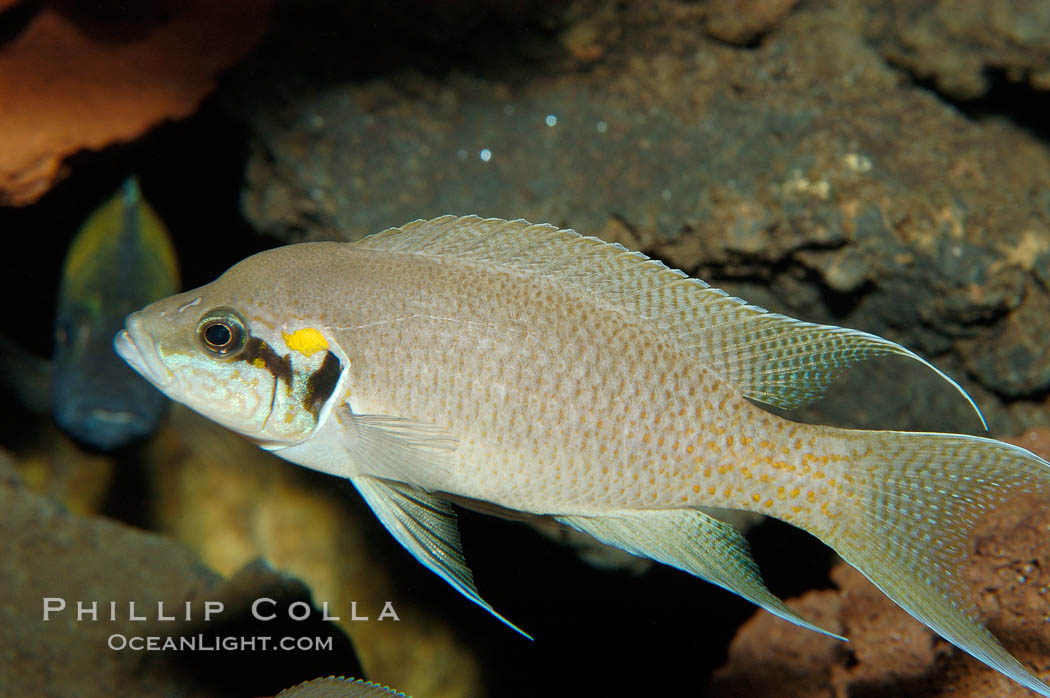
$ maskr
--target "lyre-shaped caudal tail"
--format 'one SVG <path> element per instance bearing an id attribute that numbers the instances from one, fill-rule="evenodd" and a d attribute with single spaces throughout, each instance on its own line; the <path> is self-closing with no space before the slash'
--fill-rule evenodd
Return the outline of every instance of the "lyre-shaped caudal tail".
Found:
<path id="1" fill-rule="evenodd" d="M 961 649 L 1041 695 L 1050 696 L 1050 687 L 1012 656 L 978 620 L 976 609 L 959 569 L 971 551 L 973 529 L 983 516 L 1014 496 L 1027 493 L 1050 494 L 1050 464 L 1025 449 L 990 439 L 970 436 L 926 433 L 841 431 L 853 454 L 850 475 L 835 498 L 838 514 L 823 531 L 812 530 L 900 606 Z"/>

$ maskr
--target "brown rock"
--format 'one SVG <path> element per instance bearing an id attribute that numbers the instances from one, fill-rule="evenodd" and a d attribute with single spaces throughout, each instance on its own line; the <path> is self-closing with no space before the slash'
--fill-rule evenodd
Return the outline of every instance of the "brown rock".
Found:
<path id="1" fill-rule="evenodd" d="M 0 608 L 0 694 L 7 696 L 52 696 L 174 695 L 192 697 L 257 695 L 322 672 L 359 670 L 350 642 L 315 611 L 305 623 L 256 622 L 248 613 L 252 600 L 262 595 L 280 601 L 309 601 L 309 590 L 300 582 L 256 564 L 225 581 L 188 549 L 167 539 L 103 519 L 72 515 L 53 499 L 32 493 L 20 479 L 5 453 L 0 453 L 0 584 L 4 590 Z M 252 637 L 302 633 L 299 637 L 333 637 L 330 652 L 286 653 L 286 661 L 258 645 L 227 653 L 216 647 L 216 638 L 227 636 Z M 189 638 L 200 644 L 196 650 L 172 651 L 136 649 L 136 642 L 146 643 L 152 637 L 159 644 Z M 202 618 L 206 601 L 223 602 L 225 609 L 207 621 Z"/>
<path id="2" fill-rule="evenodd" d="M 751 42 L 768 31 L 785 15 L 794 7 L 798 0 L 708 0 L 708 14 L 705 24 L 705 31 L 714 38 L 728 43 L 743 45 Z"/>
<path id="3" fill-rule="evenodd" d="M 728 663 L 713 676 L 710 695 L 714 697 L 753 696 L 793 696 L 797 698 L 822 698 L 834 695 L 830 690 L 831 668 L 846 662 L 847 646 L 834 638 L 798 628 L 767 613 L 758 612 L 743 625 L 730 646 Z M 837 591 L 814 591 L 787 603 L 791 608 L 820 626 L 836 632 L 843 632 L 839 616 L 844 599 Z"/>
<path id="4" fill-rule="evenodd" d="M 1047 90 L 1050 85 L 1050 6 L 1043 0 L 1015 0 L 1011 2 L 973 2 L 969 0 L 894 0 L 890 2 L 869 3 L 874 15 L 886 13 L 886 29 L 882 48 L 887 57 L 922 77 L 935 80 L 939 89 L 956 98 L 973 99 L 986 94 L 990 87 L 989 74 L 999 70 L 1012 82 L 1026 82 L 1035 90 Z"/>
<path id="5" fill-rule="evenodd" d="M 79 150 L 100 148 L 112 143 L 131 140 L 161 121 L 185 117 L 194 112 L 202 99 L 215 87 L 217 75 L 247 52 L 263 34 L 271 2 L 267 0 L 235 0 L 228 2 L 189 1 L 153 3 L 148 15 L 127 16 L 126 12 L 114 12 L 111 16 L 91 17 L 54 7 L 39 12 L 19 36 L 0 47 L 0 167 L 0 204 L 17 205 L 32 203 L 63 175 L 63 159 Z"/>

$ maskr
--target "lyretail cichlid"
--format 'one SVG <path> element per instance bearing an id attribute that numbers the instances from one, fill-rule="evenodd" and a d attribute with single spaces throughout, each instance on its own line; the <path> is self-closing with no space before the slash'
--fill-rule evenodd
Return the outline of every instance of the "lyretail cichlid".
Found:
<path id="1" fill-rule="evenodd" d="M 117 352 L 165 393 L 295 463 L 350 479 L 389 531 L 419 560 L 485 609 L 462 555 L 450 496 L 555 519 L 613 546 L 674 566 L 732 590 L 784 619 L 820 631 L 768 592 L 738 530 L 704 512 L 705 507 L 751 510 L 778 517 L 821 538 L 913 615 L 964 650 L 1039 693 L 1050 696 L 1050 689 L 1004 649 L 980 623 L 958 573 L 970 550 L 970 534 L 980 515 L 1017 494 L 1050 491 L 1050 464 L 1021 448 L 985 438 L 945 434 L 850 430 L 793 423 L 756 407 L 748 399 L 789 408 L 816 399 L 837 371 L 861 359 L 895 353 L 930 365 L 902 346 L 866 333 L 802 322 L 754 307 L 622 247 L 545 225 L 451 216 L 405 225 L 353 243 L 308 243 L 266 251 L 239 263 L 210 285 L 157 302 L 132 315 L 116 341 Z"/>

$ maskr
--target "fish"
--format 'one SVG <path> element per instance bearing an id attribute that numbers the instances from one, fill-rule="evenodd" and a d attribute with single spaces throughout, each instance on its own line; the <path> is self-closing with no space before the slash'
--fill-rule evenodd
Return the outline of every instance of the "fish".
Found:
<path id="1" fill-rule="evenodd" d="M 329 677 L 313 679 L 281 691 L 276 698 L 411 698 L 404 693 L 396 691 L 387 686 L 359 679 L 330 676 Z"/>
<path id="2" fill-rule="evenodd" d="M 152 433 L 161 417 L 167 400 L 113 353 L 112 336 L 123 327 L 124 316 L 146 304 L 174 294 L 180 286 L 176 253 L 163 222 L 142 194 L 136 177 L 129 177 L 118 191 L 86 219 L 67 250 L 59 289 L 50 380 L 51 413 L 60 428 L 80 442 L 101 450 L 112 450 Z"/>
<path id="3" fill-rule="evenodd" d="M 207 285 L 149 305 L 130 315 L 114 342 L 117 353 L 165 394 L 293 463 L 350 480 L 385 527 L 414 557 L 464 595 L 522 634 L 480 596 L 464 557 L 451 500 L 552 519 L 607 544 L 708 580 L 795 624 L 837 637 L 789 608 L 766 587 L 742 533 L 710 512 L 736 509 L 772 516 L 812 533 L 857 568 L 897 604 L 955 645 L 1035 692 L 1050 697 L 1050 687 L 1008 652 L 982 624 L 961 580 L 974 527 L 981 516 L 1017 495 L 1050 493 L 1050 464 L 1025 449 L 981 436 L 849 429 L 792 422 L 762 407 L 793 408 L 816 400 L 839 373 L 863 359 L 893 355 L 917 361 L 948 382 L 985 419 L 961 386 L 923 358 L 895 342 L 858 330 L 805 322 L 758 308 L 645 255 L 555 226 L 468 216 L 415 221 L 353 242 L 299 243 L 245 258 Z"/>

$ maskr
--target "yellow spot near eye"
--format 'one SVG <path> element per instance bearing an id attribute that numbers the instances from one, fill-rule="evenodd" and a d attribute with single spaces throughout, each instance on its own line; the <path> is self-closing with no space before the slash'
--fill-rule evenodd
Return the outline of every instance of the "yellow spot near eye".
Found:
<path id="1" fill-rule="evenodd" d="M 266 367 L 265 361 L 261 357 L 257 357 L 253 359 L 252 364 L 254 366 L 261 369 Z"/>
<path id="2" fill-rule="evenodd" d="M 308 357 L 320 351 L 328 349 L 328 344 L 321 332 L 314 328 L 303 328 L 289 334 L 282 331 L 282 336 L 289 349 L 299 352 Z"/>
<path id="3" fill-rule="evenodd" d="M 756 504 L 760 502 L 761 498 L 759 494 L 756 493 L 752 495 L 752 499 Z"/>

